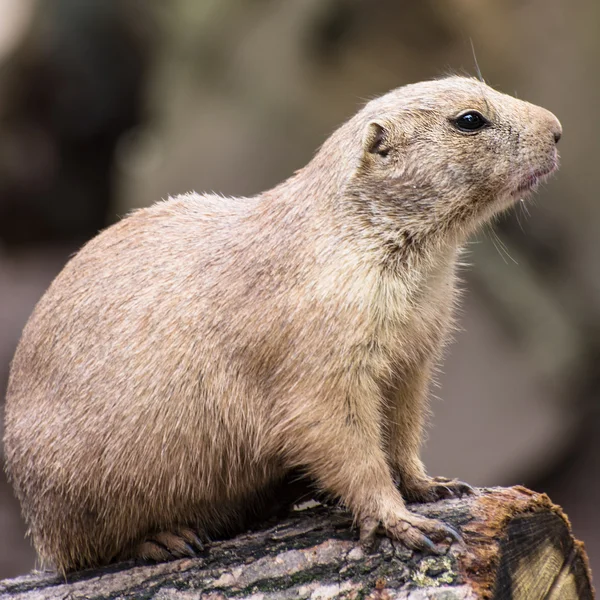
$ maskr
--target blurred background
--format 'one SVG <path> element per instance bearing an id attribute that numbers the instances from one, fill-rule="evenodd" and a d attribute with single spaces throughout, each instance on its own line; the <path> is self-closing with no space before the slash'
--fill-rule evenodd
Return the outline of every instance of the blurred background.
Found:
<path id="1" fill-rule="evenodd" d="M 472 267 L 464 272 L 465 295 L 460 314 L 460 329 L 447 353 L 432 403 L 434 415 L 424 458 L 431 474 L 457 477 L 476 485 L 523 484 L 545 492 L 569 514 L 576 535 L 586 543 L 593 569 L 600 573 L 600 201 L 600 117 L 600 3 L 596 0 L 420 0 L 83 0 L 0 0 L 0 399 L 4 398 L 10 361 L 24 324 L 35 304 L 70 255 L 98 231 L 133 209 L 181 192 L 214 190 L 230 195 L 252 195 L 278 183 L 309 161 L 318 145 L 366 100 L 401 85 L 454 72 L 475 75 L 473 45 L 484 79 L 496 88 L 551 109 L 563 121 L 562 170 L 525 206 L 519 206 L 469 245 Z M 36 562 L 12 490 L 0 474 L 0 578 L 26 573 Z"/>

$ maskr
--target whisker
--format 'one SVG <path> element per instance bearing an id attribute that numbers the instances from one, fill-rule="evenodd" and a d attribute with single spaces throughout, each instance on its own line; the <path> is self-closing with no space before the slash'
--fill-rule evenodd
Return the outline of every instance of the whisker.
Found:
<path id="1" fill-rule="evenodd" d="M 477 75 L 480 82 L 485 83 L 485 81 L 482 75 L 477 59 L 473 41 L 471 37 L 469 39 L 471 47 Z"/>
<path id="2" fill-rule="evenodd" d="M 523 226 L 519 217 L 519 209 L 517 209 L 514 214 L 520 229 L 521 229 L 522 232 L 525 232 Z M 521 200 L 519 203 L 521 206 L 520 210 L 523 210 L 524 204 L 523 200 L 522 202 Z"/>
<path id="3" fill-rule="evenodd" d="M 507 247 L 494 229 L 490 226 L 489 231 L 491 235 L 491 240 L 500 255 L 503 259 L 506 265 L 508 262 L 505 257 L 506 257 L 515 264 L 518 265 L 518 263 L 511 255 Z"/>

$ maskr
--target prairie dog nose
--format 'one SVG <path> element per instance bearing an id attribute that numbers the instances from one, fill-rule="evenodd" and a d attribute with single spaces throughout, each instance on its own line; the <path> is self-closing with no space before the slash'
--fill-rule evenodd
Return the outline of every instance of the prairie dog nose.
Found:
<path id="1" fill-rule="evenodd" d="M 559 120 L 552 112 L 541 107 L 534 106 L 531 115 L 532 122 L 536 123 L 536 128 L 539 135 L 544 136 L 549 133 L 554 141 L 554 143 L 558 143 L 562 136 L 562 126 Z"/>
<path id="2" fill-rule="evenodd" d="M 562 126 L 560 122 L 556 116 L 552 112 L 547 112 L 550 120 L 549 125 L 550 130 L 552 133 L 555 144 L 561 139 L 562 133 Z"/>
<path id="3" fill-rule="evenodd" d="M 553 133 L 555 143 L 558 143 L 562 135 L 562 128 L 559 128 L 554 131 L 554 135 Z"/>

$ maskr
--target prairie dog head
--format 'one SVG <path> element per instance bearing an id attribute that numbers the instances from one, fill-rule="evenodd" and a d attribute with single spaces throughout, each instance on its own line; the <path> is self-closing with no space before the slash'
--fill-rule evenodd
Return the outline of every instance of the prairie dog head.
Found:
<path id="1" fill-rule="evenodd" d="M 448 233 L 463 237 L 484 221 L 526 195 L 558 167 L 556 144 L 562 133 L 560 122 L 552 113 L 540 107 L 498 92 L 478 80 L 461 77 L 450 77 L 402 87 L 370 102 L 350 121 L 360 153 L 356 158 L 356 166 L 347 183 L 347 189 L 360 214 L 396 244 L 411 243 L 427 235 Z"/>

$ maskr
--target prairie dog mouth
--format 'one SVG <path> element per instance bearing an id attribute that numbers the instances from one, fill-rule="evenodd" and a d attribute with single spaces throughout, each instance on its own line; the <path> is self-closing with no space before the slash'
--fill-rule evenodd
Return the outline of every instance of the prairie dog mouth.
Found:
<path id="1" fill-rule="evenodd" d="M 537 169 L 533 170 L 523 178 L 513 193 L 514 194 L 520 194 L 533 191 L 537 188 L 538 184 L 547 179 L 558 167 L 558 161 L 555 159 L 552 164 L 544 168 Z"/>

